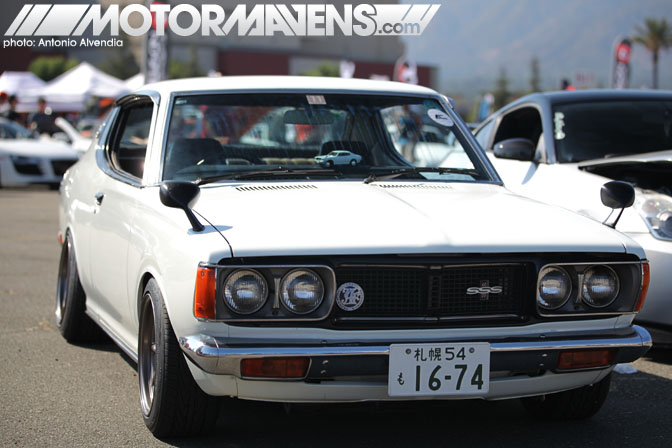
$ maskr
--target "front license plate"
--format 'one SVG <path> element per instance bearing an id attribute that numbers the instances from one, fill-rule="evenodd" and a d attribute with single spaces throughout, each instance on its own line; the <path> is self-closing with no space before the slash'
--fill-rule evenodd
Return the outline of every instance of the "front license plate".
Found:
<path id="1" fill-rule="evenodd" d="M 451 395 L 482 395 L 487 393 L 489 389 L 490 355 L 490 343 L 449 343 L 433 344 L 404 344 L 390 346 L 388 381 L 388 395 L 393 396 L 428 396 Z"/>

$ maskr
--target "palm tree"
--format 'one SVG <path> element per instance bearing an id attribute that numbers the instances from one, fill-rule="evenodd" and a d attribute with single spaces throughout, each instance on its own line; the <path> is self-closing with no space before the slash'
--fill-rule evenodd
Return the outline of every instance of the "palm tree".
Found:
<path id="1" fill-rule="evenodd" d="M 665 50 L 672 45 L 672 29 L 665 18 L 659 20 L 652 18 L 647 18 L 645 21 L 645 26 L 636 26 L 635 29 L 636 34 L 632 37 L 634 42 L 645 46 L 652 54 L 653 72 L 653 87 L 655 90 L 658 86 L 658 66 L 659 50 Z"/>

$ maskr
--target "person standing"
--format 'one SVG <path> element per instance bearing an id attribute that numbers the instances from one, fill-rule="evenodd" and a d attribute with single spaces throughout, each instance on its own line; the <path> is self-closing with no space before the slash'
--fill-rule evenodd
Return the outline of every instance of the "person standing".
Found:
<path id="1" fill-rule="evenodd" d="M 14 95 L 10 95 L 8 101 L 9 108 L 1 114 L 8 119 L 15 122 L 21 122 L 21 116 L 16 110 L 16 106 L 18 103 L 18 98 Z"/>
<path id="2" fill-rule="evenodd" d="M 45 133 L 51 135 L 57 131 L 54 120 L 47 106 L 46 100 L 41 97 L 38 100 L 38 112 L 34 113 L 28 120 L 30 129 L 36 131 L 40 134 Z"/>

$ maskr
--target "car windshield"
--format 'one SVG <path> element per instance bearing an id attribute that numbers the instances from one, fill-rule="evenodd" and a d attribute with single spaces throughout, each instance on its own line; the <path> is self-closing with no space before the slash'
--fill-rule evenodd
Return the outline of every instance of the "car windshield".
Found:
<path id="1" fill-rule="evenodd" d="M 491 180 L 478 158 L 448 114 L 435 98 L 427 98 L 380 95 L 330 94 L 218 94 L 177 96 L 171 114 L 163 168 L 163 179 L 204 182 L 226 179 L 263 177 L 281 174 L 286 177 L 307 178 L 322 176 L 350 179 L 365 179 L 378 176 L 454 181 L 470 181 Z"/>
<path id="2" fill-rule="evenodd" d="M 553 110 L 554 128 L 554 138 L 557 158 L 561 162 L 578 162 L 588 160 L 659 151 L 672 149 L 672 101 L 656 100 L 658 101 L 614 101 L 586 102 L 556 105 Z"/>
<path id="3" fill-rule="evenodd" d="M 5 139 L 26 139 L 35 138 L 34 134 L 22 126 L 14 122 L 6 120 L 2 120 L 0 123 L 0 138 Z"/>

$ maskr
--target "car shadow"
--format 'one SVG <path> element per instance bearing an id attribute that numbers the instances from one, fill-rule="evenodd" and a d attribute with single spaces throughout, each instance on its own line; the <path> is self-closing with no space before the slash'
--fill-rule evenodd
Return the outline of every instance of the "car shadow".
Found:
<path id="1" fill-rule="evenodd" d="M 231 400 L 223 402 L 216 428 L 207 436 L 185 439 L 163 439 L 168 445 L 187 448 L 216 446 L 235 447 L 351 447 L 492 446 L 538 447 L 543 446 L 582 447 L 622 446 L 628 442 L 642 446 L 664 446 L 672 437 L 672 426 L 665 424 L 672 413 L 672 400 L 664 399 L 661 394 L 669 397 L 672 380 L 641 372 L 629 375 L 614 374 L 609 398 L 599 413 L 589 420 L 556 422 L 540 420 L 529 415 L 518 400 L 487 401 L 479 400 L 432 402 L 407 402 L 285 406 L 277 403 L 259 403 Z"/>

